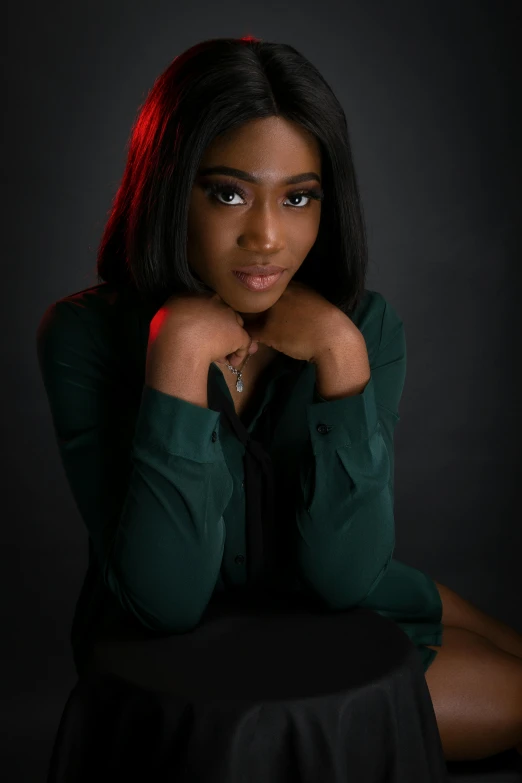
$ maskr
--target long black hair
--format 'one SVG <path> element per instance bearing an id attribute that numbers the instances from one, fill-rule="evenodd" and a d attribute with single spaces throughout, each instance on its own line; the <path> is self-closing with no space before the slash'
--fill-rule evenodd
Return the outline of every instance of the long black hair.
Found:
<path id="1" fill-rule="evenodd" d="M 190 198 L 200 159 L 208 145 L 220 134 L 253 119 L 278 116 L 297 123 L 314 135 L 319 144 L 322 162 L 322 187 L 325 194 L 317 240 L 293 277 L 309 285 L 348 315 L 357 307 L 364 293 L 368 252 L 363 212 L 354 168 L 345 113 L 335 95 L 318 70 L 292 46 L 247 36 L 240 38 L 220 38 L 201 41 L 178 56 L 155 81 L 135 120 L 129 143 L 126 166 L 103 233 L 97 256 L 98 282 L 132 285 L 148 301 L 161 306 L 170 295 L 180 292 L 208 292 L 212 290 L 191 271 L 187 257 L 187 221 Z"/>

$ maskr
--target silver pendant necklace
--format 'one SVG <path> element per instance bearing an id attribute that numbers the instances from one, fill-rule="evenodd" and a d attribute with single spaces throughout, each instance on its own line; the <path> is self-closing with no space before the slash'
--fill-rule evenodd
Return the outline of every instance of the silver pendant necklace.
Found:
<path id="1" fill-rule="evenodd" d="M 233 373 L 237 375 L 236 385 L 236 389 L 238 392 L 242 392 L 244 388 L 242 377 L 242 372 L 252 354 L 249 354 L 246 359 L 241 368 L 237 369 L 230 365 L 231 364 L 226 363 L 226 365 Z"/>

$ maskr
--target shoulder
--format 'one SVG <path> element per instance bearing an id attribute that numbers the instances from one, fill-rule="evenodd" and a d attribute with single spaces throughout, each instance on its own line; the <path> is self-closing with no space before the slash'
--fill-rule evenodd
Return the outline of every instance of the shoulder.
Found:
<path id="1" fill-rule="evenodd" d="M 395 308 L 380 292 L 366 288 L 364 294 L 358 306 L 350 318 L 364 336 L 370 361 L 394 339 L 404 342 L 404 327 L 402 319 Z"/>
<path id="2" fill-rule="evenodd" d="M 139 295 L 128 287 L 119 287 L 106 283 L 100 283 L 69 294 L 49 304 L 40 318 L 36 334 L 37 348 L 40 356 L 58 353 L 65 348 L 81 348 L 95 354 L 100 358 L 112 359 L 113 354 L 137 338 L 144 339 L 144 332 L 148 333 L 147 311 Z"/>
<path id="3" fill-rule="evenodd" d="M 139 301 L 136 294 L 127 288 L 119 287 L 106 283 L 100 283 L 67 295 L 51 303 L 43 314 L 40 323 L 53 323 L 70 322 L 77 319 L 87 324 L 101 325 L 104 320 L 109 320 L 116 317 L 126 310 L 131 310 L 133 305 Z"/>

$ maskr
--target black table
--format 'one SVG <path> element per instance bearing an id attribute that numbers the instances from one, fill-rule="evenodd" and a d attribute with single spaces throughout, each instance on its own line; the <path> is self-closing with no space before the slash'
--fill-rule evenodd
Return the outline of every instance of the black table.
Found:
<path id="1" fill-rule="evenodd" d="M 81 674 L 66 703 L 54 745 L 47 783 L 93 783 L 140 780 L 146 783 L 436 783 L 449 780 L 434 712 L 418 650 L 394 622 L 362 607 L 340 612 L 319 611 L 297 596 L 248 607 L 225 596 L 212 601 L 197 628 L 185 634 L 150 637 L 108 635 L 98 641 L 86 670 Z"/>

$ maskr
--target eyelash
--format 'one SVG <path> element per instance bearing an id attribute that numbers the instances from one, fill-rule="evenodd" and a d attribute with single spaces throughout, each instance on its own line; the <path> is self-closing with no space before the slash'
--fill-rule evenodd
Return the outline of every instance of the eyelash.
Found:
<path id="1" fill-rule="evenodd" d="M 235 182 L 228 184 L 218 182 L 214 182 L 206 186 L 205 191 L 215 197 L 218 193 L 227 192 L 235 192 L 243 198 L 247 195 L 239 183 Z M 316 200 L 322 202 L 324 198 L 324 192 L 319 189 L 308 189 L 291 192 L 286 197 L 291 198 L 298 196 L 305 196 L 311 200 L 304 206 L 289 205 L 295 209 L 303 210 L 312 205 L 312 200 Z M 236 204 L 226 204 L 216 199 L 217 202 L 225 206 L 240 206 Z"/>

